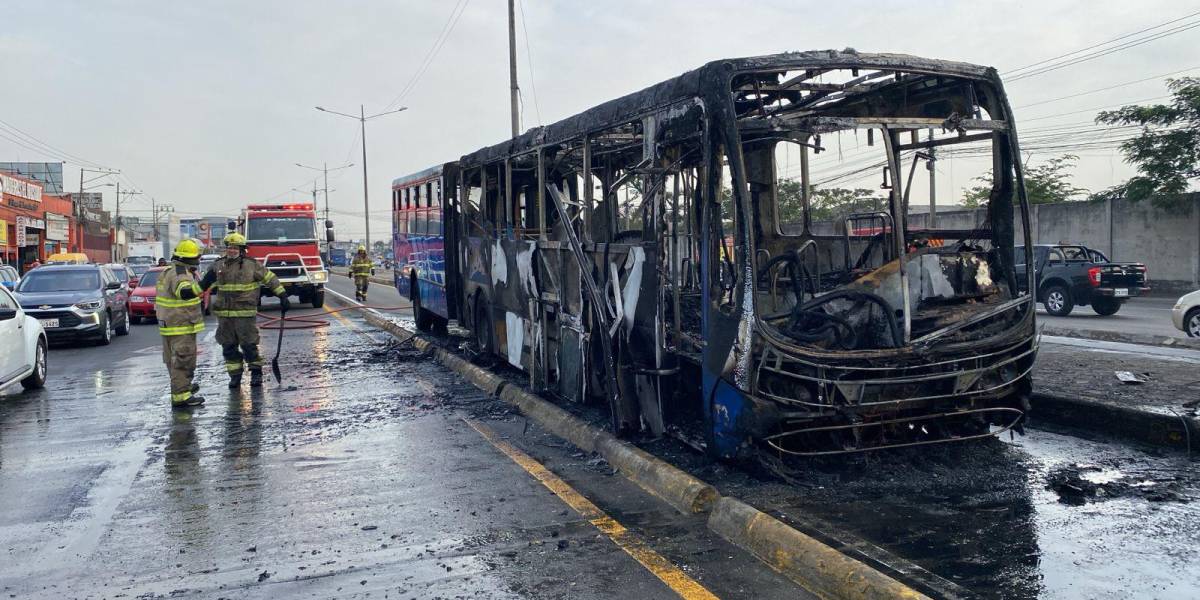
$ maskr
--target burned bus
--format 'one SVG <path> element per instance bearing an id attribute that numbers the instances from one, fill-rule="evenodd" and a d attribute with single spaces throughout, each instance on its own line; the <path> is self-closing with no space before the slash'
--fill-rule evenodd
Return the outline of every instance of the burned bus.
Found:
<path id="1" fill-rule="evenodd" d="M 1027 408 L 1036 344 L 1033 301 L 1016 279 L 1030 257 L 1014 257 L 1014 248 L 1030 238 L 1017 137 L 1008 102 L 995 69 L 969 64 L 847 49 L 722 60 L 396 182 L 393 191 L 398 289 L 411 298 L 423 329 L 453 319 L 470 331 L 476 348 L 525 372 L 532 390 L 571 402 L 598 402 L 607 407 L 617 434 L 673 432 L 697 440 L 714 456 L 734 457 L 750 447 L 793 455 L 820 455 L 980 438 L 1020 425 Z M 913 174 L 934 168 L 937 162 L 961 155 L 987 166 L 986 219 L 939 228 L 933 213 L 936 184 Z M 830 186 L 870 178 L 870 201 L 829 213 Z M 931 196 L 927 212 L 917 212 L 913 198 Z"/>

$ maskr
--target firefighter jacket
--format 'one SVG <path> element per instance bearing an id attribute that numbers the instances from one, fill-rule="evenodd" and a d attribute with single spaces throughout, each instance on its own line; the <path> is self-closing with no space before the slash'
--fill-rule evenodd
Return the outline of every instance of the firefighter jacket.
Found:
<path id="1" fill-rule="evenodd" d="M 186 265 L 179 262 L 174 262 L 161 273 L 156 286 L 155 307 L 156 317 L 159 323 L 159 331 L 162 336 L 172 336 L 198 333 L 204 329 L 204 319 L 201 304 L 202 289 Z"/>
<path id="2" fill-rule="evenodd" d="M 285 289 L 274 274 L 254 258 L 243 256 L 235 258 L 225 257 L 215 262 L 200 282 L 201 289 L 213 288 L 217 297 L 212 303 L 212 310 L 219 317 L 256 317 L 261 288 L 268 288 L 275 296 L 284 296 Z"/>
<path id="3" fill-rule="evenodd" d="M 373 264 L 370 258 L 355 256 L 350 265 L 350 275 L 356 277 L 367 277 L 371 275 Z"/>

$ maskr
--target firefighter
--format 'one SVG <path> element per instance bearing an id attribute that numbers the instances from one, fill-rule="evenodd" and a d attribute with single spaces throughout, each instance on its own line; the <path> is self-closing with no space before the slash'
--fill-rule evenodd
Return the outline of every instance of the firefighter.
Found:
<path id="1" fill-rule="evenodd" d="M 160 275 L 156 286 L 155 311 L 163 344 L 163 359 L 168 369 L 170 382 L 172 407 L 178 409 L 204 404 L 204 398 L 196 394 L 198 387 L 193 381 L 197 355 L 196 334 L 204 329 L 204 320 L 201 304 L 202 290 L 189 271 L 189 267 L 198 265 L 201 249 L 198 243 L 190 239 L 184 239 L 175 248 L 170 266 Z"/>
<path id="2" fill-rule="evenodd" d="M 216 339 L 221 346 L 231 389 L 240 387 L 245 367 L 249 368 L 251 375 L 250 387 L 260 387 L 263 382 L 263 360 L 258 347 L 260 337 L 256 321 L 261 288 L 266 288 L 279 298 L 281 310 L 286 311 L 290 304 L 285 290 L 276 276 L 258 261 L 246 256 L 247 244 L 246 238 L 241 233 L 231 232 L 223 240 L 225 249 L 223 258 L 215 262 L 200 282 L 201 289 L 214 289 L 218 297 L 212 305 L 218 320 Z"/>
<path id="3" fill-rule="evenodd" d="M 354 258 L 351 263 L 350 267 L 349 276 L 354 279 L 356 291 L 356 299 L 359 301 L 366 301 L 369 278 L 373 271 L 372 265 L 371 261 L 367 255 L 367 251 L 365 246 L 360 245 Z"/>

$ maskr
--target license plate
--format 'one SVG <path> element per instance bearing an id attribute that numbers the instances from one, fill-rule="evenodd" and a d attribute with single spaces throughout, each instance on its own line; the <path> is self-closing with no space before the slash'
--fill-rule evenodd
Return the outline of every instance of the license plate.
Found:
<path id="1" fill-rule="evenodd" d="M 1129 297 L 1129 290 L 1126 288 L 1116 288 L 1114 291 L 1114 297 Z"/>
<path id="2" fill-rule="evenodd" d="M 39 319 L 40 324 L 45 328 L 59 328 L 59 319 Z"/>

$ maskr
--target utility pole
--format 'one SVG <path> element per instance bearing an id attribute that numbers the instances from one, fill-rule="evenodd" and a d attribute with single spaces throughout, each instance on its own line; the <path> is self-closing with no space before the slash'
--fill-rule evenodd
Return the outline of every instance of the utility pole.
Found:
<path id="1" fill-rule="evenodd" d="M 127 196 L 140 195 L 142 192 L 136 190 L 121 192 L 118 181 L 116 191 L 116 201 L 114 223 L 114 227 L 117 233 L 114 237 L 114 244 L 119 250 L 119 245 L 116 238 L 119 238 L 119 232 L 123 230 L 120 214 L 120 207 L 122 203 L 122 194 Z M 113 257 L 114 261 L 119 261 L 119 252 L 114 252 Z"/>
<path id="2" fill-rule="evenodd" d="M 517 71 L 515 37 L 515 0 L 508 0 L 508 25 L 509 47 L 510 87 L 511 121 L 511 133 L 513 138 L 518 137 L 520 128 L 518 106 L 518 99 L 519 89 L 517 81 Z"/>
<path id="3" fill-rule="evenodd" d="M 320 111 L 346 117 L 360 121 L 362 141 L 364 210 L 365 237 L 368 247 L 370 244 L 370 225 L 369 196 L 367 170 L 367 157 L 365 133 L 365 123 L 369 120 L 377 118 L 385 115 L 407 110 L 407 107 L 402 107 L 373 115 L 369 117 L 365 116 L 365 111 L 364 106 L 360 104 L 360 115 L 356 116 L 354 115 L 331 110 L 318 106 L 314 108 Z"/>
<path id="4" fill-rule="evenodd" d="M 926 163 L 929 176 L 929 202 L 928 229 L 935 229 L 937 220 L 936 203 L 936 166 L 935 147 L 931 144 L 927 150 L 928 157 Z M 928 135 L 928 140 L 933 143 L 934 135 L 933 130 L 930 129 Z"/>
<path id="5" fill-rule="evenodd" d="M 364 220 L 366 244 L 369 252 L 370 246 L 370 228 L 369 224 L 370 220 L 369 201 L 369 189 L 367 173 L 367 155 L 365 133 L 365 123 L 366 121 L 364 107 L 360 103 L 360 117 L 363 163 Z"/>

